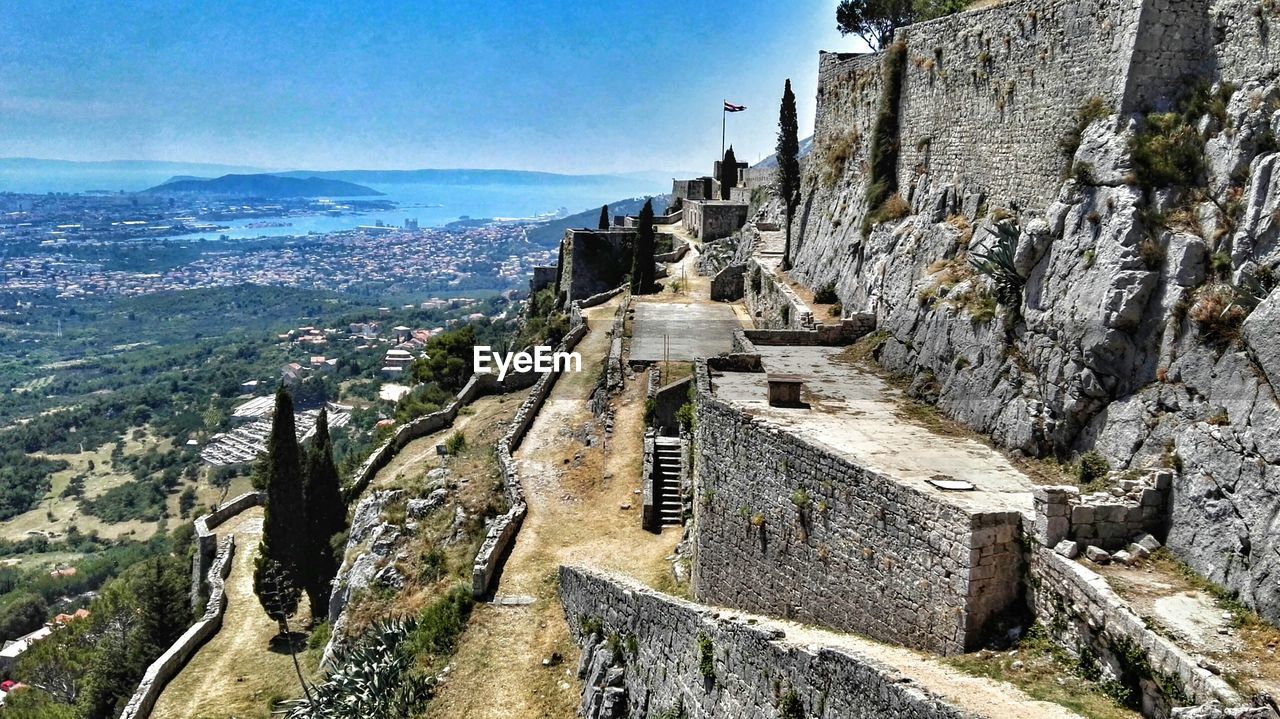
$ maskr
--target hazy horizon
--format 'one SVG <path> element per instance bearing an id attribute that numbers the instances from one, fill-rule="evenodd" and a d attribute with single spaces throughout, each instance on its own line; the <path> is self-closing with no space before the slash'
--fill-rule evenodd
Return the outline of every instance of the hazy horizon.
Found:
<path id="1" fill-rule="evenodd" d="M 748 111 L 730 116 L 728 138 L 740 158 L 754 163 L 772 152 L 783 80 L 791 77 L 799 100 L 802 135 L 812 128 L 819 49 L 854 51 L 859 44 L 835 31 L 834 2 L 819 0 L 785 8 L 758 0 L 736 3 L 715 0 L 673 12 L 662 5 L 612 2 L 564 8 L 563 3 L 531 2 L 452 8 L 435 1 L 409 7 L 353 7 L 335 2 L 229 3 L 197 2 L 181 7 L 151 7 L 138 3 L 49 3 L 12 9 L 0 33 L 0 157 L 92 162 L 146 161 L 261 168 L 265 171 L 379 169 L 497 169 L 582 175 L 705 170 L 720 150 L 721 100 L 747 105 Z"/>

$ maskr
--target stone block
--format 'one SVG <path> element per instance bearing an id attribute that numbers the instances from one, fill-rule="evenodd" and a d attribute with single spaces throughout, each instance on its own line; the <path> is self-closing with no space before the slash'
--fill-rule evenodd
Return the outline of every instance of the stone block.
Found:
<path id="1" fill-rule="evenodd" d="M 1072 508 L 1071 515 L 1071 521 L 1073 525 L 1078 524 L 1089 524 L 1095 522 L 1095 512 L 1093 506 L 1083 505 L 1077 505 Z"/>
<path id="2" fill-rule="evenodd" d="M 1149 534 L 1142 534 L 1135 538 L 1134 543 L 1144 548 L 1149 553 L 1153 553 L 1162 546 L 1160 542 L 1155 537 L 1148 533 Z"/>
<path id="3" fill-rule="evenodd" d="M 1085 557 L 1090 561 L 1096 564 L 1109 564 L 1111 560 L 1111 555 L 1107 552 L 1099 547 L 1095 546 L 1088 546 L 1085 551 Z"/>
<path id="4" fill-rule="evenodd" d="M 1116 523 L 1126 521 L 1127 507 L 1121 504 L 1105 504 L 1095 507 L 1095 514 L 1096 520 L 1100 523 Z"/>
<path id="5" fill-rule="evenodd" d="M 1150 556 L 1150 552 L 1142 546 L 1136 543 L 1132 543 L 1124 550 L 1137 559 L 1145 559 Z"/>
<path id="6" fill-rule="evenodd" d="M 1069 559 L 1075 559 L 1079 554 L 1079 545 L 1076 541 L 1068 540 L 1063 540 L 1053 547 L 1056 553 Z"/>
<path id="7" fill-rule="evenodd" d="M 1062 516 L 1055 517 L 1039 516 L 1036 521 L 1036 540 L 1046 547 L 1053 547 L 1060 541 L 1066 538 L 1070 528 L 1070 524 L 1066 517 Z"/>
<path id="8" fill-rule="evenodd" d="M 1128 565 L 1134 561 L 1134 556 L 1126 550 L 1119 550 L 1111 555 L 1111 559 L 1116 562 L 1121 564 Z"/>

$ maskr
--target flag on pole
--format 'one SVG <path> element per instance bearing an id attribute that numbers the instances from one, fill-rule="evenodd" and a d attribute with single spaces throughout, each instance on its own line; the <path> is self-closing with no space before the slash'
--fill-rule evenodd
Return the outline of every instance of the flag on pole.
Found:
<path id="1" fill-rule="evenodd" d="M 724 100 L 724 112 L 734 113 L 744 111 L 747 109 L 746 106 L 740 105 L 735 105 Z"/>

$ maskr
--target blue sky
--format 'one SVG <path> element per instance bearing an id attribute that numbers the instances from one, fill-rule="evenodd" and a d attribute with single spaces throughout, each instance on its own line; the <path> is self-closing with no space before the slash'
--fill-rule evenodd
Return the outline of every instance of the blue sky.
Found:
<path id="1" fill-rule="evenodd" d="M 756 160 L 772 151 L 782 82 L 791 76 L 800 102 L 802 135 L 812 124 L 818 49 L 853 50 L 856 42 L 835 32 L 834 0 L 702 0 L 690 3 L 617 1 L 363 2 L 310 1 L 78 2 L 5 3 L 0 22 L 0 155 L 83 160 L 140 159 L 244 164 L 283 169 L 494 167 L 570 172 L 704 169 L 719 151 L 721 99 L 748 105 L 749 111 L 730 117 L 730 139 L 743 159 Z"/>

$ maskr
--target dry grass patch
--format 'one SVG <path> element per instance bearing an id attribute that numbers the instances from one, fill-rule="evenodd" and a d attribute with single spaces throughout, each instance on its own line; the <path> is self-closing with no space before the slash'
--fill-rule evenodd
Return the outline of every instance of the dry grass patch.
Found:
<path id="1" fill-rule="evenodd" d="M 1141 714 L 1125 707 L 1106 694 L 1103 687 L 1095 682 L 1088 681 L 1076 673 L 1076 662 L 1059 647 L 1053 644 L 1036 626 L 1013 649 L 1006 651 L 984 651 L 952 657 L 942 658 L 942 662 L 969 674 L 1011 684 L 1034 699 L 1053 703 L 1067 708 L 1088 719 L 1139 719 Z"/>

